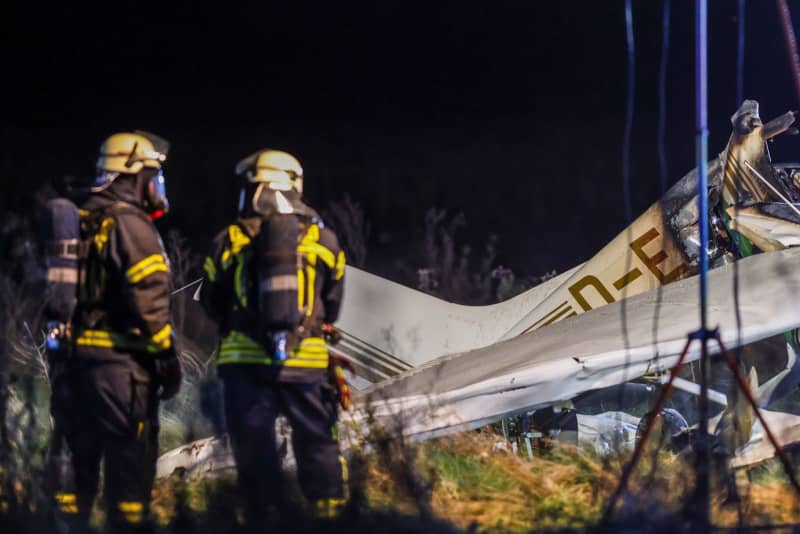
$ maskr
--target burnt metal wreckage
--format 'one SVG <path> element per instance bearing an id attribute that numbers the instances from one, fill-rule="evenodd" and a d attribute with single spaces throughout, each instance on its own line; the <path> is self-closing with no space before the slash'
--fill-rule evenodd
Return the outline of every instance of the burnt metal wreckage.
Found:
<path id="1" fill-rule="evenodd" d="M 357 391 L 355 409 L 342 418 L 343 447 L 361 440 L 371 424 L 387 424 L 416 441 L 482 426 L 511 416 L 533 414 L 533 427 L 545 435 L 604 453 L 634 446 L 643 420 L 627 413 L 652 404 L 678 360 L 698 311 L 699 215 L 696 208 L 697 172 L 695 168 L 590 260 L 504 303 L 483 307 L 457 306 L 348 266 L 348 286 L 339 324 L 343 340 L 330 349 L 353 360 L 358 374 L 349 377 Z M 710 239 L 707 255 L 713 269 L 709 274 L 709 324 L 720 324 L 719 334 L 727 346 L 737 348 L 739 364 L 780 447 L 800 441 L 800 416 L 765 410 L 800 386 L 797 330 L 800 325 L 800 247 L 800 189 L 800 164 L 772 164 L 766 142 L 783 133 L 793 133 L 793 111 L 762 124 L 756 101 L 745 101 L 732 118 L 733 132 L 724 151 L 708 165 Z M 730 467 L 743 467 L 773 456 L 753 407 L 734 396 L 731 382 L 711 380 L 711 397 L 722 409 L 708 424 L 717 450 L 728 450 Z M 158 461 L 158 477 L 180 469 L 189 477 L 215 476 L 232 471 L 233 461 L 224 435 L 190 443 L 164 454 Z M 691 399 L 700 389 L 689 374 L 672 383 L 683 393 L 661 417 L 669 421 L 671 447 L 684 449 L 697 432 Z M 698 359 L 699 351 L 687 351 L 686 362 Z M 286 446 L 285 466 L 291 468 L 291 450 Z M 734 278 L 739 284 L 736 296 L 732 293 Z"/>

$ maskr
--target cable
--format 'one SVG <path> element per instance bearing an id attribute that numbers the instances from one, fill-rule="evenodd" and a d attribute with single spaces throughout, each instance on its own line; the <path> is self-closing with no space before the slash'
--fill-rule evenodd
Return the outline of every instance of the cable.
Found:
<path id="1" fill-rule="evenodd" d="M 798 53 L 796 40 L 790 12 L 786 0 L 776 0 L 779 15 L 781 22 L 790 63 L 790 67 L 792 72 L 798 99 L 800 102 L 800 56 Z"/>
<path id="2" fill-rule="evenodd" d="M 738 365 L 741 360 L 742 346 L 742 323 L 740 301 L 739 261 L 742 256 L 741 247 L 739 242 L 740 236 L 738 229 L 739 203 L 734 201 L 734 225 L 733 232 L 728 228 L 730 242 L 734 252 L 733 271 L 733 285 L 732 289 L 735 320 L 737 335 L 737 344 L 735 352 L 735 358 Z M 745 32 L 745 23 L 746 9 L 745 0 L 738 0 L 737 11 L 737 45 L 736 78 L 736 104 L 737 108 L 744 102 L 743 86 L 744 82 Z M 744 517 L 741 500 L 737 500 L 737 513 L 739 525 L 742 526 Z M 741 180 L 739 174 L 734 171 L 733 176 L 735 191 L 739 190 Z M 738 435 L 740 422 L 737 417 L 733 419 L 734 430 Z M 735 390 L 735 402 L 739 402 L 740 391 Z"/>
<path id="3" fill-rule="evenodd" d="M 738 0 L 737 21 L 737 43 L 736 98 L 736 107 L 740 106 L 744 99 L 743 92 L 744 70 L 745 33 L 745 0 Z"/>
<path id="4" fill-rule="evenodd" d="M 630 159 L 632 130 L 635 99 L 635 76 L 636 72 L 632 5 L 632 0 L 625 0 L 626 41 L 628 66 L 627 73 L 627 94 L 625 124 L 622 157 L 622 166 L 625 219 L 629 241 L 631 240 L 632 206 L 630 181 L 630 170 L 631 164 Z M 627 322 L 627 290 L 623 289 L 622 301 L 620 308 L 622 333 L 625 350 L 625 356 L 623 384 L 627 381 L 627 374 L 630 363 L 630 343 Z M 625 272 L 629 272 L 632 264 L 632 249 L 627 246 L 626 255 L 626 265 Z M 619 391 L 618 400 L 620 408 L 624 407 L 625 395 L 625 388 L 621 387 Z"/>
<path id="5" fill-rule="evenodd" d="M 658 120 L 657 137 L 659 164 L 661 193 L 662 195 L 666 192 L 668 183 L 668 170 L 665 143 L 666 101 L 666 87 L 667 67 L 669 55 L 670 40 L 670 22 L 671 0 L 665 0 L 663 10 L 662 33 L 662 44 L 659 73 L 658 106 Z"/>
<path id="6" fill-rule="evenodd" d="M 660 193 L 662 197 L 666 193 L 668 186 L 668 170 L 665 141 L 666 119 L 666 89 L 667 67 L 669 57 L 670 35 L 671 0 L 664 0 L 662 23 L 662 46 L 659 70 L 658 105 L 657 146 L 659 161 Z M 657 358 L 658 322 L 662 300 L 662 285 L 658 285 L 657 291 L 652 333 L 654 351 Z"/>
<path id="7" fill-rule="evenodd" d="M 660 193 L 662 197 L 666 193 L 668 186 L 668 171 L 665 141 L 666 119 L 666 90 L 667 68 L 670 44 L 670 34 L 671 0 L 664 0 L 662 16 L 662 44 L 659 71 L 658 88 L 658 110 L 657 143 L 659 162 Z M 656 291 L 656 299 L 653 317 L 652 336 L 654 361 L 658 367 L 659 356 L 658 347 L 658 336 L 660 312 L 663 301 L 663 284 L 658 284 Z M 658 454 L 664 443 L 664 434 L 662 433 L 658 448 L 654 446 L 651 461 L 651 467 L 647 479 L 652 482 L 658 468 Z M 658 415 L 651 412 L 650 417 L 657 417 Z"/>
<path id="8" fill-rule="evenodd" d="M 632 128 L 635 98 L 635 55 L 633 25 L 633 18 L 631 0 L 625 0 L 625 11 L 627 46 L 628 65 L 627 78 L 627 99 L 622 159 L 625 220 L 628 225 L 632 222 L 632 207 L 630 185 L 630 157 Z"/>

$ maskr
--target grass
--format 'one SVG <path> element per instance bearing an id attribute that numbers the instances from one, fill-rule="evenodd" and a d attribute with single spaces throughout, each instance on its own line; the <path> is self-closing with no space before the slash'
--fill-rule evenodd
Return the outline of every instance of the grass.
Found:
<path id="1" fill-rule="evenodd" d="M 460 528 L 492 532 L 525 532 L 536 530 L 584 529 L 597 525 L 627 457 L 601 459 L 568 446 L 558 446 L 542 451 L 531 461 L 508 452 L 492 450 L 499 436 L 486 433 L 471 433 L 418 445 L 417 470 L 426 474 L 432 486 L 431 501 L 434 515 Z M 664 451 L 651 449 L 644 456 L 632 479 L 617 516 L 627 523 L 641 521 L 639 531 L 647 525 L 684 525 L 685 504 L 691 499 L 693 472 L 690 459 Z M 791 523 L 799 516 L 798 499 L 791 490 L 778 466 L 771 464 L 755 472 L 740 505 L 724 501 L 725 489 L 715 485 L 712 510 L 715 524 L 722 527 L 735 527 L 741 523 L 750 526 Z M 371 457 L 367 484 L 368 506 L 372 509 L 390 509 L 413 512 L 413 501 L 392 480 L 388 470 L 380 465 L 377 457 Z"/>
<path id="2" fill-rule="evenodd" d="M 351 485 L 355 506 L 349 522 L 343 525 L 350 534 L 361 532 L 447 532 L 469 530 L 489 533 L 589 529 L 597 525 L 629 455 L 605 458 L 569 446 L 550 444 L 538 449 L 532 461 L 496 446 L 503 439 L 488 428 L 418 444 L 407 444 L 387 434 L 371 444 L 371 452 L 354 454 L 351 459 Z M 47 526 L 46 503 L 41 488 L 43 440 L 47 418 L 22 402 L 14 401 L 6 414 L 13 430 L 6 435 L 5 466 L 0 468 L 0 532 L 36 532 Z M 654 445 L 644 454 L 616 516 L 638 531 L 652 528 L 685 530 L 685 512 L 693 485 L 691 458 L 671 453 Z M 233 525 L 241 522 L 233 479 L 185 481 L 178 472 L 167 478 L 156 482 L 153 492 L 152 511 L 161 532 L 212 533 L 230 532 Z M 739 503 L 726 501 L 726 489 L 715 481 L 712 511 L 715 526 L 728 527 L 794 523 L 800 515 L 799 501 L 792 491 L 778 463 L 773 461 L 737 475 L 742 499 Z M 92 523 L 99 527 L 103 519 L 102 507 L 97 505 Z M 308 525 L 302 522 L 284 532 L 302 532 Z M 16 417 L 24 413 L 37 414 L 34 418 Z"/>
<path id="3" fill-rule="evenodd" d="M 601 459 L 568 446 L 556 446 L 543 450 L 532 460 L 493 448 L 499 437 L 490 433 L 467 433 L 414 446 L 414 468 L 430 491 L 421 493 L 398 478 L 397 466 L 377 452 L 360 457 L 362 478 L 363 494 L 358 519 L 350 527 L 358 532 L 377 517 L 393 518 L 381 528 L 386 532 L 395 532 L 394 528 L 403 522 L 412 531 L 445 531 L 452 529 L 497 533 L 516 533 L 546 530 L 581 530 L 596 526 L 627 457 Z M 685 527 L 684 506 L 691 494 L 692 470 L 687 459 L 671 453 L 649 451 L 631 480 L 630 489 L 617 514 L 621 521 L 638 526 L 636 530 L 673 525 L 680 530 Z M 236 521 L 233 480 L 217 480 L 186 483 L 175 476 L 158 483 L 154 492 L 153 508 L 161 526 L 179 523 L 203 529 L 186 532 L 210 532 Z M 746 525 L 784 524 L 794 521 L 798 513 L 797 500 L 786 484 L 782 473 L 773 465 L 755 470 L 740 508 L 723 502 L 724 491 L 715 491 L 713 508 L 716 526 L 737 527 L 741 516 Z M 438 520 L 437 530 L 429 527 Z"/>

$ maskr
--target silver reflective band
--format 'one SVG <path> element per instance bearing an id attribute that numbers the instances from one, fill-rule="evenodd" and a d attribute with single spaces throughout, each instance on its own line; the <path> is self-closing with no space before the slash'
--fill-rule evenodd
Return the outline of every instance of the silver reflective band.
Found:
<path id="1" fill-rule="evenodd" d="M 78 280 L 78 270 L 74 268 L 52 267 L 47 269 L 47 282 L 77 284 Z"/>
<path id="2" fill-rule="evenodd" d="M 278 276 L 274 276 L 261 281 L 260 288 L 263 291 L 285 291 L 298 289 L 298 281 L 296 275 L 280 275 Z"/>

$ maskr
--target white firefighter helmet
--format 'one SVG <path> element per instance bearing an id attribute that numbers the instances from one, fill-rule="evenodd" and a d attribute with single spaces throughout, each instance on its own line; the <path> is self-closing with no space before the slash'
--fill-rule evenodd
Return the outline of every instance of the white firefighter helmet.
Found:
<path id="1" fill-rule="evenodd" d="M 153 134 L 139 130 L 132 132 L 122 132 L 116 133 L 107 138 L 101 145 L 97 162 L 97 176 L 91 190 L 98 191 L 106 188 L 121 174 L 137 174 L 144 168 L 155 169 L 161 169 L 161 165 L 166 159 L 169 145 L 167 141 Z"/>
<path id="2" fill-rule="evenodd" d="M 245 176 L 250 183 L 266 184 L 271 189 L 279 191 L 288 191 L 293 190 L 299 193 L 303 193 L 303 170 L 298 160 L 290 154 L 284 151 L 269 149 L 264 149 L 254 153 L 240 161 L 236 167 L 235 174 Z"/>

